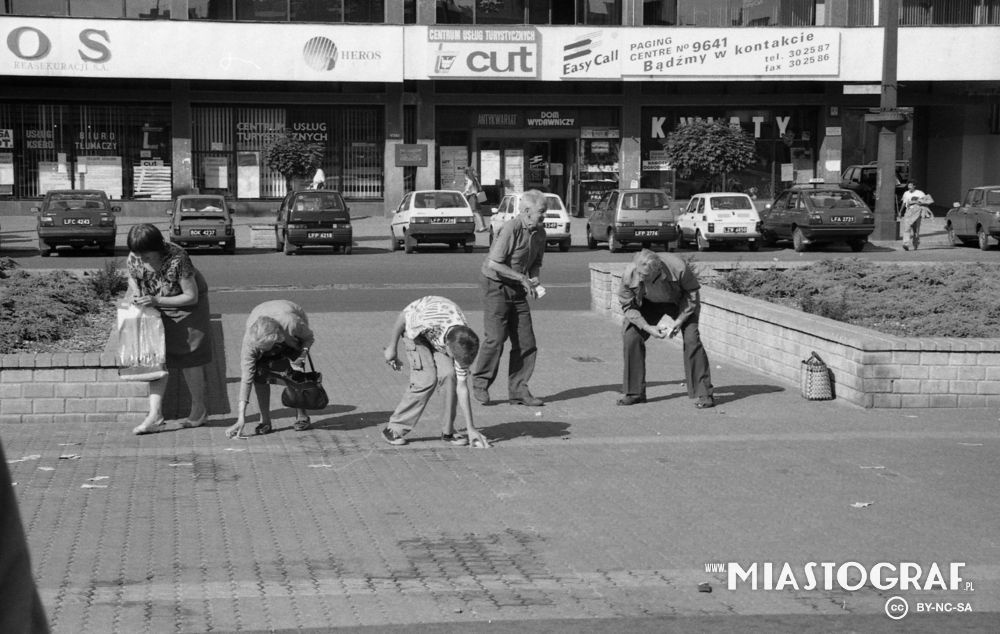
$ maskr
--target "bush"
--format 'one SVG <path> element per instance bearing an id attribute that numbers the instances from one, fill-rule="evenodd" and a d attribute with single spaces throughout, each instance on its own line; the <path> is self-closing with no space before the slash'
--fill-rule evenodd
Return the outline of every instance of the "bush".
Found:
<path id="1" fill-rule="evenodd" d="M 1000 264 L 948 264 L 914 267 L 875 264 L 854 259 L 844 260 L 824 260 L 806 267 L 784 270 L 773 268 L 758 271 L 741 266 L 720 275 L 710 284 L 718 288 L 796 308 L 813 314 L 903 337 L 995 337 L 1000 328 Z"/>
<path id="2" fill-rule="evenodd" d="M 104 267 L 91 276 L 89 280 L 95 294 L 101 301 L 108 302 L 115 298 L 125 291 L 128 287 L 128 279 L 121 266 L 119 261 L 105 260 Z"/>

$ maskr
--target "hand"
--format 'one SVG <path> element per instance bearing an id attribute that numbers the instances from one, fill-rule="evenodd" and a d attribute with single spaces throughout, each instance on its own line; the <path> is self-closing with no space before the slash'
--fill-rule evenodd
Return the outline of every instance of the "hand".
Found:
<path id="1" fill-rule="evenodd" d="M 244 419 L 240 418 L 231 426 L 226 429 L 226 434 L 227 438 L 245 438 L 242 432 L 245 424 Z"/>
<path id="2" fill-rule="evenodd" d="M 666 332 L 666 338 L 672 338 L 676 336 L 681 330 L 681 325 L 675 325 Z"/>
<path id="3" fill-rule="evenodd" d="M 387 346 L 383 351 L 384 358 L 386 363 L 392 370 L 397 371 L 401 369 L 402 365 L 398 358 L 394 347 Z"/>
<path id="4" fill-rule="evenodd" d="M 529 298 L 533 298 L 537 297 L 537 292 L 536 294 L 535 288 L 538 284 L 537 278 L 531 278 L 524 276 L 521 281 L 522 285 L 525 290 L 526 294 Z"/>
<path id="5" fill-rule="evenodd" d="M 467 429 L 467 433 L 469 442 L 468 446 L 471 448 L 484 448 L 482 449 L 490 448 L 491 446 L 487 438 L 482 433 L 475 429 Z"/>
<path id="6" fill-rule="evenodd" d="M 666 329 L 661 327 L 653 326 L 649 326 L 646 330 L 650 335 L 657 338 L 662 339 L 666 337 Z"/>
<path id="7" fill-rule="evenodd" d="M 148 306 L 152 307 L 156 307 L 157 303 L 157 298 L 153 296 L 141 296 L 134 299 L 133 302 L 136 305 L 142 307 Z"/>

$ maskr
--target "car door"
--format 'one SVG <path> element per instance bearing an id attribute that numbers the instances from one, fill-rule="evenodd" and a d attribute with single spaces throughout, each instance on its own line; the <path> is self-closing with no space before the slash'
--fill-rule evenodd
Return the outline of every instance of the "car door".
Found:
<path id="1" fill-rule="evenodd" d="M 690 199 L 687 205 L 677 218 L 678 231 L 683 239 L 689 240 L 693 239 L 694 231 L 694 216 L 699 198 Z"/>
<path id="2" fill-rule="evenodd" d="M 969 192 L 969 198 L 967 204 L 968 213 L 964 217 L 965 227 L 965 231 L 967 235 L 974 236 L 978 233 L 978 227 L 981 225 L 987 227 L 991 224 L 992 219 L 984 217 L 986 214 L 983 204 L 984 189 L 974 189 Z"/>
<path id="3" fill-rule="evenodd" d="M 770 233 L 777 237 L 781 237 L 781 226 L 783 213 L 788 204 L 788 202 L 791 192 L 784 192 L 771 204 L 769 209 L 766 209 L 762 221 L 763 227 Z"/>
<path id="4" fill-rule="evenodd" d="M 409 214 L 410 204 L 413 193 L 411 192 L 405 195 L 395 210 L 390 221 L 391 225 L 391 231 L 394 238 L 398 240 L 403 240 L 409 220 Z"/>

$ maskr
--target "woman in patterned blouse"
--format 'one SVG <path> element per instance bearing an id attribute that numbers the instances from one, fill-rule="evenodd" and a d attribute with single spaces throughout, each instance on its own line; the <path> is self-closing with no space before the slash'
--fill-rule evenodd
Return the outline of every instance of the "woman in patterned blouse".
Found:
<path id="1" fill-rule="evenodd" d="M 166 349 L 166 368 L 181 368 L 191 396 L 191 410 L 187 420 L 182 422 L 183 427 L 198 427 L 207 419 L 204 366 L 212 360 L 208 290 L 204 278 L 194 267 L 186 251 L 177 245 L 165 242 L 161 233 L 153 224 L 138 224 L 129 231 L 127 242 L 130 252 L 127 262 L 130 295 L 137 306 L 152 306 L 159 310 L 163 319 Z M 150 382 L 149 412 L 144 421 L 132 430 L 136 434 L 154 433 L 161 430 L 165 423 L 162 411 L 162 402 L 168 381 L 167 377 Z"/>

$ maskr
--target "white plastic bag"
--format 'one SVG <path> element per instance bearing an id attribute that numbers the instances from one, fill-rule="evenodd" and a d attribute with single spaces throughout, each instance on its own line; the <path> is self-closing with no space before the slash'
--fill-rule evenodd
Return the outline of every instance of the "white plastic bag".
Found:
<path id="1" fill-rule="evenodd" d="M 118 336 L 117 359 L 119 366 L 119 375 L 122 380 L 137 381 L 153 381 L 161 378 L 169 374 L 165 368 L 165 337 L 162 319 L 158 310 L 151 307 L 141 307 L 129 303 L 119 305 L 117 314 Z"/>

